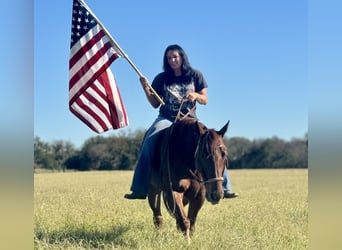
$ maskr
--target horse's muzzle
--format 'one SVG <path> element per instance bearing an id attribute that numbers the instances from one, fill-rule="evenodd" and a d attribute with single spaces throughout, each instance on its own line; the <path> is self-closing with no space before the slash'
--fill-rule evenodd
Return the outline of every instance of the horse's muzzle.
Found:
<path id="1" fill-rule="evenodd" d="M 206 197 L 207 201 L 214 205 L 219 203 L 219 202 L 223 197 L 223 192 L 215 191 L 213 192 L 209 192 L 211 193 L 207 192 L 206 195 Z"/>

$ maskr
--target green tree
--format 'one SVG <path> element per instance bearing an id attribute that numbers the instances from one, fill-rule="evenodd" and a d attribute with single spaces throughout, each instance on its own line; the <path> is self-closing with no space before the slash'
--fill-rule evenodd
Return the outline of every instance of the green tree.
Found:
<path id="1" fill-rule="evenodd" d="M 58 171 L 59 170 L 65 171 L 66 168 L 65 161 L 76 152 L 75 148 L 73 144 L 69 142 L 61 140 L 56 140 L 58 141 L 53 142 L 51 146 L 53 156 L 55 163 L 55 167 Z"/>
<path id="2" fill-rule="evenodd" d="M 54 169 L 55 165 L 55 163 L 51 147 L 48 143 L 41 141 L 39 137 L 35 137 L 34 140 L 34 168 Z"/>
<path id="3" fill-rule="evenodd" d="M 241 165 L 239 165 L 239 161 L 250 149 L 251 145 L 252 145 L 250 140 L 245 138 L 239 137 L 234 137 L 230 139 L 229 139 L 225 137 L 224 140 L 225 144 L 228 148 L 228 152 L 229 168 L 241 168 Z"/>
<path id="4" fill-rule="evenodd" d="M 119 133 L 108 137 L 98 136 L 92 137 L 85 141 L 85 142 L 80 150 L 76 150 L 71 143 L 60 140 L 51 144 L 41 141 L 39 137 L 35 137 L 34 144 L 34 158 L 35 168 L 42 168 L 58 170 L 72 169 L 81 170 L 119 170 L 133 169 L 136 163 L 139 153 L 141 143 L 146 132 L 142 130 L 138 130 L 132 133 Z M 255 140 L 251 141 L 245 138 L 239 137 L 235 137 L 230 139 L 224 138 L 225 143 L 228 147 L 228 152 L 229 168 L 304 168 L 308 166 L 308 138 L 306 134 L 305 139 L 293 139 L 289 142 L 276 137 Z"/>

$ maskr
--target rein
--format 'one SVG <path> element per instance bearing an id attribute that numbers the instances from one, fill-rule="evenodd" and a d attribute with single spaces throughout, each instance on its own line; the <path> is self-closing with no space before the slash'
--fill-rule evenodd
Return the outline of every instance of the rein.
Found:
<path id="1" fill-rule="evenodd" d="M 175 121 L 184 119 L 190 115 L 193 117 L 191 118 L 197 119 L 196 112 L 195 114 L 196 106 L 192 107 L 186 114 L 184 114 L 181 112 L 182 106 L 184 103 L 185 102 L 190 100 L 188 100 L 184 98 L 183 98 L 180 105 L 178 112 L 176 116 Z"/>
<path id="2" fill-rule="evenodd" d="M 208 184 L 214 182 L 223 181 L 224 179 L 223 177 L 219 177 L 211 178 L 207 180 L 203 181 L 205 180 L 201 180 L 191 169 L 189 171 L 195 180 L 199 182 L 202 185 Z"/>

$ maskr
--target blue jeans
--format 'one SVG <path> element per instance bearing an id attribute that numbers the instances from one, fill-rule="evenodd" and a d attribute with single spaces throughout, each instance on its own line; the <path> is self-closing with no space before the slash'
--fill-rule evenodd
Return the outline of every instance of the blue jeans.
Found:
<path id="1" fill-rule="evenodd" d="M 152 162 L 155 145 L 161 131 L 172 125 L 171 121 L 160 116 L 159 115 L 151 126 L 147 131 L 141 146 L 140 153 L 137 164 L 135 170 L 131 187 L 131 191 L 143 194 L 147 194 L 148 192 L 149 185 L 152 167 Z"/>
<path id="2" fill-rule="evenodd" d="M 160 116 L 159 115 L 151 126 L 147 131 L 141 146 L 140 153 L 137 164 L 135 170 L 131 187 L 131 191 L 138 193 L 144 194 L 148 193 L 149 184 L 151 175 L 153 154 L 156 142 L 159 136 L 161 131 L 172 125 L 171 121 Z M 224 191 L 231 191 L 230 181 L 228 173 L 227 168 L 225 168 L 224 175 L 223 187 Z"/>
<path id="3" fill-rule="evenodd" d="M 231 191 L 231 186 L 230 179 L 227 168 L 225 168 L 223 176 L 224 177 L 223 184 L 222 182 L 223 189 L 226 193 L 226 191 Z"/>

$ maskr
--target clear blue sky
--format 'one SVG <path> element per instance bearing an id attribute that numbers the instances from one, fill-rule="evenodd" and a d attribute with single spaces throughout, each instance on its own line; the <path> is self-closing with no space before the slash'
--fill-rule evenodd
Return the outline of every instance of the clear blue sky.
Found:
<path id="1" fill-rule="evenodd" d="M 208 90 L 209 102 L 206 106 L 198 105 L 197 112 L 201 121 L 209 127 L 220 129 L 227 120 L 231 120 L 228 137 L 244 137 L 250 139 L 266 138 L 276 136 L 288 140 L 292 138 L 303 138 L 308 130 L 308 11 L 307 0 L 288 0 L 284 1 L 264 0 L 257 1 L 249 0 L 242 1 L 228 0 L 213 1 L 177 0 L 170 2 L 161 1 L 101 0 L 84 0 L 139 69 L 151 81 L 162 69 L 162 58 L 165 48 L 170 44 L 176 43 L 182 46 L 187 53 L 192 66 L 203 73 L 209 86 Z M 35 0 L 34 5 L 34 135 L 40 137 L 43 141 L 68 140 L 78 147 L 88 138 L 97 135 L 73 115 L 68 108 L 68 68 L 72 1 L 55 1 Z M 119 58 L 111 65 L 127 111 L 130 124 L 127 128 L 105 132 L 105 136 L 148 128 L 159 112 L 150 106 L 139 83 L 138 76 L 124 58 Z"/>

